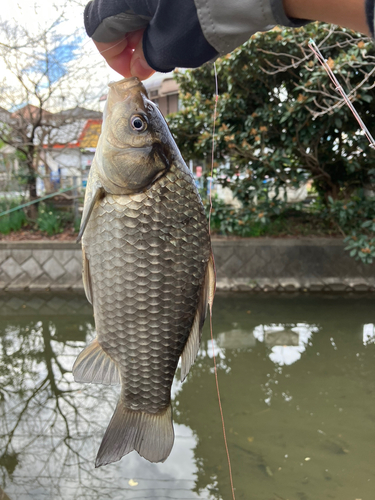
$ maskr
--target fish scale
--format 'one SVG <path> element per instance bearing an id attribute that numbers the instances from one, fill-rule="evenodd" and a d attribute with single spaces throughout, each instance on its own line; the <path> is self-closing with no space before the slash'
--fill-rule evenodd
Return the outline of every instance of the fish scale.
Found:
<path id="1" fill-rule="evenodd" d="M 138 196 L 107 196 L 101 200 L 96 216 L 90 220 L 83 241 L 90 267 L 93 290 L 93 301 L 98 339 L 103 348 L 109 352 L 114 349 L 122 353 L 110 354 L 118 362 L 121 375 L 125 381 L 122 391 L 124 402 L 129 408 L 156 413 L 170 404 L 170 388 L 178 361 L 192 327 L 199 299 L 200 286 L 203 282 L 205 269 L 209 258 L 209 237 L 204 211 L 195 191 L 191 189 L 191 177 L 174 168 L 161 182 L 156 182 L 140 202 Z M 175 226 L 179 224 L 181 205 L 189 207 L 189 226 L 181 228 Z M 116 252 L 103 253 L 103 248 L 108 249 L 108 242 L 121 242 L 116 247 Z M 153 350 L 144 350 L 140 340 L 143 336 L 147 342 L 153 342 Z M 134 233 L 127 228 L 133 228 L 136 222 L 143 224 L 143 232 Z M 164 363 L 160 362 L 155 356 L 154 349 L 163 351 Z M 163 222 L 163 229 L 170 238 L 160 238 L 160 218 Z M 157 306 L 156 312 L 162 313 L 158 321 L 150 305 Z M 203 252 L 199 255 L 189 245 L 200 246 Z M 186 283 L 184 290 L 179 286 L 174 286 L 175 281 Z M 149 386 L 151 380 L 158 383 L 150 393 Z M 186 276 L 197 277 L 189 283 L 185 282 Z M 115 286 L 115 294 L 109 295 L 107 290 Z M 187 233 L 191 237 L 189 242 L 183 240 Z M 115 280 L 119 274 L 124 277 L 119 281 Z M 136 395 L 131 388 L 137 387 Z M 174 280 L 165 280 L 170 275 Z M 144 310 L 145 316 L 139 317 Z M 148 365 L 144 371 L 142 365 Z M 154 219 L 159 221 L 155 226 Z"/>

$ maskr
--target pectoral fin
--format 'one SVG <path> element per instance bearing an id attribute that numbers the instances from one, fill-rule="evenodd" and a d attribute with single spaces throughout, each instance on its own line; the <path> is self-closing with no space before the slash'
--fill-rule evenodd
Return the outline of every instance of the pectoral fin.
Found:
<path id="1" fill-rule="evenodd" d="M 205 280 L 202 291 L 200 301 L 188 339 L 181 356 L 181 380 L 183 381 L 189 372 L 196 358 L 199 348 L 201 338 L 202 328 L 207 315 L 207 310 L 208 306 L 212 308 L 216 285 L 216 277 L 213 254 L 211 253 L 206 272 Z"/>
<path id="2" fill-rule="evenodd" d="M 80 230 L 76 242 L 80 242 L 87 225 L 96 202 L 104 196 L 104 190 L 102 186 L 97 182 L 92 188 L 92 190 L 89 194 L 89 198 L 85 200 L 84 212 L 83 213 Z"/>
<path id="3" fill-rule="evenodd" d="M 86 296 L 88 301 L 92 304 L 93 304 L 93 295 L 91 278 L 90 271 L 89 261 L 86 255 L 86 253 L 83 245 L 82 248 L 83 264 L 82 275 L 83 283 Z"/>
<path id="4" fill-rule="evenodd" d="M 92 383 L 97 383 L 107 385 L 115 385 L 120 383 L 120 378 L 119 371 L 116 364 L 102 348 L 97 338 L 80 353 L 75 362 L 72 371 L 75 382 Z"/>

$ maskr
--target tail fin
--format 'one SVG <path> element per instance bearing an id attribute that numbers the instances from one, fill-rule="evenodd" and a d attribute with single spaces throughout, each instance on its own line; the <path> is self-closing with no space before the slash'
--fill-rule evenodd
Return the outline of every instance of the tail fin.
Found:
<path id="1" fill-rule="evenodd" d="M 172 417 L 172 409 L 170 404 L 163 412 L 155 414 L 148 413 L 126 409 L 120 401 L 118 404 L 106 431 L 99 449 L 96 460 L 95 467 L 99 467 L 119 460 L 125 455 L 135 450 L 143 457 L 152 462 L 164 462 L 169 455 L 173 446 L 174 440 L 174 433 Z"/>

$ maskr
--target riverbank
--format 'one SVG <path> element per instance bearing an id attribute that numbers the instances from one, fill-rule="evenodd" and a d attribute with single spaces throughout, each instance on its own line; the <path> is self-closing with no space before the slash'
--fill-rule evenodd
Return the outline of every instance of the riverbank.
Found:
<path id="1" fill-rule="evenodd" d="M 364 265 L 350 257 L 344 249 L 344 244 L 341 238 L 311 238 L 246 238 L 216 239 L 212 242 L 217 274 L 217 289 L 221 290 L 263 292 L 286 292 L 306 291 L 313 292 L 375 292 L 375 265 Z M 16 291 L 27 290 L 83 290 L 82 275 L 81 245 L 71 241 L 4 241 L 0 242 L 0 290 Z"/>

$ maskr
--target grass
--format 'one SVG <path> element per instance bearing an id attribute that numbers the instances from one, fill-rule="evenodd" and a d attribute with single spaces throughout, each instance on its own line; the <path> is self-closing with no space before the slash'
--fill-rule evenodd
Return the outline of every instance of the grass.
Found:
<path id="1" fill-rule="evenodd" d="M 8 234 L 13 231 L 18 231 L 27 224 L 27 219 L 25 214 L 22 210 L 18 210 L 6 215 L 0 217 L 0 233 L 4 234 Z M 6 211 L 16 207 L 22 203 L 22 199 L 12 199 L 2 198 L 0 201 L 0 212 Z"/>
<path id="2" fill-rule="evenodd" d="M 17 210 L 7 215 L 0 217 L 0 234 L 7 235 L 11 233 L 20 231 L 34 233 L 40 231 L 48 236 L 52 236 L 63 232 L 67 229 L 73 228 L 77 233 L 79 229 L 79 221 L 74 221 L 73 212 L 56 208 L 51 204 L 39 203 L 37 219 L 35 221 L 28 219 L 23 209 Z M 24 202 L 20 199 L 10 199 L 4 198 L 0 200 L 0 213 L 18 206 Z"/>

